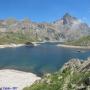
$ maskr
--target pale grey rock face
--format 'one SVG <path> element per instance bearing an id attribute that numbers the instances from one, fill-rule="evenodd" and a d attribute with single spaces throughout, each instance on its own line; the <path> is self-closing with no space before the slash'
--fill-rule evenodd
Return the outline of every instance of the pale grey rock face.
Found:
<path id="1" fill-rule="evenodd" d="M 63 42 L 67 40 L 75 40 L 80 38 L 81 37 L 85 36 L 90 35 L 90 28 L 86 23 L 80 22 L 77 18 L 70 15 L 71 14 L 66 13 L 62 18 L 57 20 L 52 23 L 39 23 L 33 22 L 27 19 L 25 19 L 22 21 L 18 21 L 14 19 L 2 20 L 0 20 L 0 31 L 3 32 L 7 32 L 11 30 L 11 31 L 16 32 L 20 30 L 24 31 L 25 32 L 29 31 L 33 32 L 33 35 L 32 34 L 31 32 L 31 36 L 35 35 L 42 41 L 46 40 L 47 41 L 61 41 Z"/>
<path id="2" fill-rule="evenodd" d="M 63 71 L 64 69 L 69 68 L 70 68 L 75 71 L 82 72 L 90 71 L 90 56 L 87 60 L 83 60 L 75 59 L 71 59 L 69 62 L 65 63 L 65 64 L 62 68 L 61 70 Z"/>
<path id="3" fill-rule="evenodd" d="M 90 28 L 86 23 L 80 22 L 77 18 L 73 17 L 67 13 L 63 16 L 63 18 L 59 20 L 58 19 L 55 23 L 54 21 L 54 25 L 57 29 L 58 30 L 62 33 L 63 33 L 66 38 L 64 39 L 69 40 L 79 39 L 81 37 L 85 36 L 90 35 Z"/>
<path id="4" fill-rule="evenodd" d="M 77 23 L 78 20 L 74 17 L 73 17 L 67 13 L 63 16 L 63 24 L 66 25 L 66 24 L 71 25 Z"/>

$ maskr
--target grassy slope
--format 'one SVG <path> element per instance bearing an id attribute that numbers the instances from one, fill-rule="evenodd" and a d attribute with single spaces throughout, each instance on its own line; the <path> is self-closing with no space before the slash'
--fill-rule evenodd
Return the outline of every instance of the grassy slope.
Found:
<path id="1" fill-rule="evenodd" d="M 8 44 L 12 43 L 19 44 L 28 42 L 37 41 L 37 39 L 34 35 L 33 37 L 28 33 L 16 32 L 18 33 L 9 32 L 7 33 L 0 33 L 0 44 Z"/>
<path id="2" fill-rule="evenodd" d="M 83 37 L 76 41 L 66 42 L 65 44 L 78 46 L 90 46 L 90 36 L 86 36 L 88 37 Z"/>
<path id="3" fill-rule="evenodd" d="M 83 84 L 83 80 L 88 77 L 90 77 L 90 72 L 81 73 L 77 73 L 69 69 L 67 69 L 62 72 L 60 72 L 60 71 L 51 75 L 44 76 L 44 77 L 41 81 L 37 82 L 30 87 L 27 87 L 22 90 L 77 90 L 76 87 L 79 83 L 79 85 Z"/>

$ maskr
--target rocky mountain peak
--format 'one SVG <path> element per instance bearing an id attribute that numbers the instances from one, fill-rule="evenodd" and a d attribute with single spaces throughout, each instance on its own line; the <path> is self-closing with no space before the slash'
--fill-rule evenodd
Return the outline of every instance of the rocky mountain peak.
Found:
<path id="1" fill-rule="evenodd" d="M 51 23 L 40 23 L 34 22 L 30 20 L 27 18 L 25 18 L 21 21 L 17 20 L 13 18 L 6 19 L 4 20 L 0 20 L 0 32 L 7 32 L 11 31 L 16 32 L 20 30 L 24 31 L 25 32 L 31 30 L 33 30 L 31 31 L 35 34 L 32 36 L 36 35 L 37 32 L 37 35 L 39 39 L 39 40 L 43 41 L 44 40 L 59 41 L 63 42 L 69 40 L 69 41 L 74 40 L 76 40 L 84 36 L 86 36 L 90 35 L 90 27 L 87 27 L 89 26 L 85 23 L 79 21 L 79 19 L 78 19 L 75 17 L 74 17 L 68 13 L 66 13 L 63 17 L 58 19 Z"/>
<path id="2" fill-rule="evenodd" d="M 79 20 L 77 18 L 72 16 L 68 13 L 67 13 L 63 16 L 62 21 L 63 19 L 63 24 L 69 24 L 70 25 Z"/>
<path id="3" fill-rule="evenodd" d="M 80 23 L 78 19 L 75 17 L 74 17 L 68 13 L 65 13 L 63 17 L 62 18 L 55 21 L 54 20 L 54 24 L 60 24 L 58 25 L 62 24 L 60 25 L 66 25 L 79 24 Z"/>
<path id="4" fill-rule="evenodd" d="M 72 17 L 69 13 L 65 13 L 63 17 Z"/>

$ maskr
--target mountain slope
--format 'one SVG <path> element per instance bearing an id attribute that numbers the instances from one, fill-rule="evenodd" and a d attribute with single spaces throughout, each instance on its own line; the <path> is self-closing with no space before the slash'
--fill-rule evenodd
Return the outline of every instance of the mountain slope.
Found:
<path id="1" fill-rule="evenodd" d="M 70 42 L 66 42 L 64 43 L 68 45 L 79 46 L 90 46 L 90 34 L 89 36 L 85 36 L 77 40 L 75 40 Z"/>
<path id="2" fill-rule="evenodd" d="M 86 23 L 80 22 L 77 18 L 70 15 L 71 14 L 66 13 L 63 17 L 63 18 L 55 22 L 54 21 L 54 25 L 57 29 L 58 30 L 66 37 L 66 40 L 76 40 L 80 38 L 81 37 L 85 36 L 90 35 L 90 28 Z"/>
<path id="3" fill-rule="evenodd" d="M 0 20 L 0 32 L 3 33 L 8 32 L 12 32 L 16 33 L 20 31 L 25 34 L 28 35 L 27 33 L 30 33 L 30 37 L 31 35 L 33 39 L 33 36 L 37 38 L 40 41 L 59 41 L 63 42 L 68 40 L 68 41 L 80 39 L 78 38 L 85 36 L 90 35 L 90 28 L 86 23 L 80 22 L 77 18 L 72 16 L 68 13 L 66 13 L 62 18 L 57 20 L 52 23 L 40 23 L 32 22 L 32 21 L 28 19 L 23 19 L 25 20 L 19 21 L 14 19 Z"/>

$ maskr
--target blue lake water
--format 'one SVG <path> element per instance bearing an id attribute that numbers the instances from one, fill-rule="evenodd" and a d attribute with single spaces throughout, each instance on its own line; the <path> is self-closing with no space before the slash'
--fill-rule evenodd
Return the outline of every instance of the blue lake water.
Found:
<path id="1" fill-rule="evenodd" d="M 11 69 L 15 69 L 19 70 L 28 71 L 38 74 L 42 73 L 46 73 L 50 72 L 51 73 L 56 71 L 60 69 L 64 63 L 73 58 L 85 59 L 90 56 L 90 50 L 84 50 L 86 51 L 82 53 L 78 52 L 77 51 L 76 49 L 64 48 L 59 47 L 55 46 L 55 43 L 46 43 L 42 44 L 38 46 L 29 48 L 24 46 L 25 47 L 12 48 L 8 48 L 0 49 L 0 69 L 7 69 L 5 68 Z"/>

